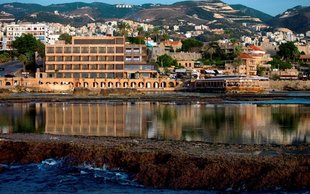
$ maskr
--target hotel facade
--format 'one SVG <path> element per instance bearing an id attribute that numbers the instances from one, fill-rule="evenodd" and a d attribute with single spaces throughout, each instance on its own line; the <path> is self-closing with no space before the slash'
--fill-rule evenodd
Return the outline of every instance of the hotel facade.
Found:
<path id="1" fill-rule="evenodd" d="M 6 78 L 0 81 L 0 86 L 19 86 L 36 87 L 54 90 L 62 90 L 72 89 L 76 87 L 93 88 L 97 88 L 101 89 L 108 88 L 129 88 L 157 90 L 164 89 L 172 90 L 182 81 L 171 80 L 164 78 L 160 78 L 155 66 L 147 63 L 147 50 L 145 44 L 131 44 L 125 41 L 125 37 L 119 36 L 101 36 L 99 37 L 73 37 L 72 44 L 65 44 L 63 41 L 52 45 L 46 44 L 45 51 L 45 64 L 42 72 L 36 72 L 35 78 Z"/>

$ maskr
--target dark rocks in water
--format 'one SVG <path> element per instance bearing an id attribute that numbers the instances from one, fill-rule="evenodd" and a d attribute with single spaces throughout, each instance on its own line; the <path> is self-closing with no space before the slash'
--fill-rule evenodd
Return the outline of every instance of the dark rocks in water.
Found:
<path id="1" fill-rule="evenodd" d="M 73 93 L 74 96 L 125 96 L 138 95 L 143 94 L 143 92 L 136 90 L 138 89 L 128 88 L 114 88 L 98 89 L 80 88 L 74 88 Z"/>
<path id="2" fill-rule="evenodd" d="M 8 169 L 2 166 L 0 166 L 0 173 L 6 171 Z"/>
<path id="3" fill-rule="evenodd" d="M 129 96 L 134 95 L 143 94 L 142 92 L 137 90 L 138 89 L 130 88 L 109 88 L 107 89 L 101 89 L 100 94 L 104 96 L 114 95 L 123 96 Z"/>
<path id="4" fill-rule="evenodd" d="M 0 141 L 0 163 L 5 164 L 20 163 L 24 164 L 28 163 L 39 162 L 48 158 L 64 158 L 67 164 L 76 165 L 90 163 L 98 167 L 108 165 L 110 169 L 117 168 L 136 174 L 136 178 L 142 185 L 160 188 L 225 190 L 230 188 L 237 191 L 265 191 L 276 190 L 276 188 L 282 188 L 286 190 L 295 190 L 310 189 L 310 155 L 304 154 L 309 149 L 309 145 L 287 146 L 259 145 L 240 145 L 210 144 L 198 142 L 166 141 L 161 141 L 126 138 L 94 137 L 70 137 L 39 135 L 13 135 L 5 135 L 5 140 Z M 267 150 L 277 154 L 269 155 L 259 154 Z M 290 154 L 293 150 L 295 154 Z"/>

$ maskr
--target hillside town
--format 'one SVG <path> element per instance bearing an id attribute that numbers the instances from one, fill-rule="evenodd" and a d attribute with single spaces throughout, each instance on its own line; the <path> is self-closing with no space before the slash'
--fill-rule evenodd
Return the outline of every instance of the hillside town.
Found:
<path id="1" fill-rule="evenodd" d="M 0 5 L 0 193 L 177 193 L 310 193 L 310 0 L 144 0 L 109 1 L 105 0 L 1 0 Z"/>
<path id="2" fill-rule="evenodd" d="M 155 26 L 143 20 L 139 21 L 119 19 L 102 22 L 94 22 L 78 27 L 57 23 L 37 23 L 2 21 L 0 25 L 0 63 L 6 63 L 13 61 L 22 63 L 19 67 L 7 72 L 4 66 L 1 70 L 0 86 L 33 86 L 48 85 L 48 88 L 72 88 L 76 87 L 109 88 L 172 89 L 185 86 L 197 88 L 199 84 L 205 86 L 218 85 L 239 85 L 243 82 L 250 83 L 249 87 L 253 88 L 257 84 L 255 80 L 261 81 L 274 80 L 305 80 L 310 79 L 310 31 L 298 34 L 287 28 L 279 28 L 273 29 L 268 26 L 259 23 L 249 25 L 246 20 L 241 24 L 245 28 L 251 28 L 253 35 L 244 35 L 239 38 L 229 37 L 223 28 L 215 29 L 206 24 L 197 24 L 180 20 L 180 25 Z M 35 59 L 32 63 L 26 53 L 16 53 L 13 42 L 28 34 L 33 36 L 43 44 L 45 48 L 43 53 L 35 52 Z M 219 34 L 218 40 L 200 40 L 199 36 L 207 33 Z M 220 12 L 215 16 L 220 17 L 233 11 L 231 7 L 226 7 L 220 4 Z M 180 30 L 185 23 L 192 27 L 190 31 Z M 132 7 L 124 5 L 117 5 L 117 8 L 127 9 Z M 212 6 L 204 6 L 204 9 L 216 9 Z M 284 53 L 290 45 L 291 53 Z M 212 81 L 213 82 L 201 84 L 202 80 Z M 233 79 L 234 83 L 225 82 L 229 79 Z M 247 18 L 248 22 L 254 19 Z M 224 82 L 218 83 L 218 79 Z M 242 80 L 246 78 L 251 81 Z"/>

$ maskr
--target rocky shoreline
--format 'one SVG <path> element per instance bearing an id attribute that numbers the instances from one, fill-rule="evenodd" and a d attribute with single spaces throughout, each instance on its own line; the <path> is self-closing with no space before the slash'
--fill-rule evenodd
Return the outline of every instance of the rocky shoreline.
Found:
<path id="1" fill-rule="evenodd" d="M 57 159 L 63 158 L 71 165 L 78 165 L 87 162 L 99 167 L 107 165 L 111 168 L 119 168 L 128 172 L 134 173 L 137 181 L 142 184 L 149 187 L 181 189 L 231 190 L 236 191 L 274 191 L 280 188 L 287 191 L 310 190 L 310 148 L 309 144 L 297 145 L 244 145 L 212 144 L 200 142 L 170 141 L 163 141 L 148 139 L 101 137 L 86 137 L 45 135 L 35 134 L 1 134 L 0 139 L 0 164 L 14 164 L 19 163 L 23 164 L 40 162 L 51 157 Z M 7 170 L 2 168 L 0 172 Z"/>
<path id="2" fill-rule="evenodd" d="M 301 96 L 292 94 L 288 95 L 284 93 L 276 93 L 254 94 L 233 94 L 215 93 L 211 94 L 199 93 L 181 93 L 175 92 L 171 93 L 145 93 L 141 94 L 119 95 L 115 94 L 94 96 L 90 95 L 75 95 L 71 94 L 47 93 L 48 94 L 40 93 L 20 93 L 0 94 L 0 103 L 17 103 L 40 102 L 92 102 L 96 103 L 96 102 L 105 100 L 108 101 L 139 102 L 143 101 L 146 102 L 166 102 L 187 103 L 198 102 L 196 101 L 214 104 L 215 103 L 227 103 L 224 101 L 250 101 L 273 100 L 280 100 L 301 98 L 305 98 L 310 99 L 310 94 L 305 96 Z"/>

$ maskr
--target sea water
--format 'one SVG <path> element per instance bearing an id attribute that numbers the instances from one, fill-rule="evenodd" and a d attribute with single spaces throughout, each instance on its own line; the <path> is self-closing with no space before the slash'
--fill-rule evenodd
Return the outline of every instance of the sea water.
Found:
<path id="1" fill-rule="evenodd" d="M 62 160 L 48 159 L 36 164 L 14 165 L 8 165 L 0 164 L 0 166 L 5 168 L 4 172 L 0 173 L 0 193 L 5 194 L 16 193 L 173 193 L 192 193 L 192 191 L 180 190 L 157 189 L 144 187 L 137 182 L 134 177 L 134 174 L 127 173 L 117 169 L 113 170 L 109 170 L 104 166 L 100 168 L 94 167 L 90 164 L 85 164 L 78 166 L 69 166 Z M 195 191 L 195 193 L 213 193 L 208 191 Z"/>

